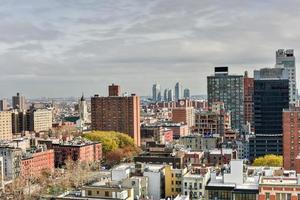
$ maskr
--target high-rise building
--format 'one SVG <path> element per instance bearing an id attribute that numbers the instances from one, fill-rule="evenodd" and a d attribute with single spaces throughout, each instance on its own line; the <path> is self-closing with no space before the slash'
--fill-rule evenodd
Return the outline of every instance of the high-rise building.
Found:
<path id="1" fill-rule="evenodd" d="M 156 83 L 155 83 L 152 88 L 152 100 L 154 101 L 158 101 L 158 96 L 160 92 L 160 85 Z"/>
<path id="2" fill-rule="evenodd" d="M 253 101 L 254 83 L 254 79 L 250 77 L 248 77 L 248 73 L 246 70 L 244 77 L 244 120 L 245 124 L 250 123 L 252 127 L 253 125 Z"/>
<path id="3" fill-rule="evenodd" d="M 12 121 L 12 133 L 15 134 L 23 134 L 26 130 L 27 132 L 27 126 L 26 113 L 24 112 L 20 112 L 16 110 L 13 110 L 12 113 L 12 117 L 11 115 Z"/>
<path id="4" fill-rule="evenodd" d="M 28 111 L 26 114 L 27 130 L 37 132 L 47 131 L 52 128 L 52 111 L 48 109 L 30 109 L 32 110 L 28 110 Z"/>
<path id="5" fill-rule="evenodd" d="M 173 122 L 187 124 L 190 131 L 194 126 L 195 124 L 195 109 L 191 106 L 189 104 L 187 100 L 180 100 L 179 102 L 179 106 L 176 107 L 172 109 L 172 120 Z"/>
<path id="6" fill-rule="evenodd" d="M 9 111 L 0 111 L 0 140 L 11 140 L 12 138 L 12 113 Z"/>
<path id="7" fill-rule="evenodd" d="M 174 101 L 174 98 L 173 91 L 174 90 L 170 89 L 168 91 L 168 101 Z"/>
<path id="8" fill-rule="evenodd" d="M 190 90 L 187 88 L 185 88 L 184 91 L 184 98 L 186 99 L 190 99 Z"/>
<path id="9" fill-rule="evenodd" d="M 163 99 L 166 103 L 168 100 L 168 91 L 169 89 L 168 88 L 164 90 L 164 94 Z"/>
<path id="10" fill-rule="evenodd" d="M 231 120 L 232 128 L 235 129 L 241 130 L 244 123 L 244 81 L 242 75 L 228 75 L 228 67 L 215 67 L 215 75 L 209 76 L 207 78 L 208 103 L 210 108 L 214 102 L 224 102 L 225 106 L 225 109 L 231 113 Z"/>
<path id="11" fill-rule="evenodd" d="M 285 49 L 280 49 L 276 51 L 276 67 L 279 68 L 283 68 L 287 70 L 288 71 L 289 85 L 289 94 L 290 104 L 295 104 L 297 99 L 297 98 L 296 71 L 295 61 L 294 50 L 292 49 L 283 50 Z"/>
<path id="12" fill-rule="evenodd" d="M 292 107 L 294 108 L 286 109 L 283 112 L 283 165 L 284 169 L 289 170 L 296 170 L 298 174 L 299 173 L 300 173 L 299 157 L 300 151 L 300 143 L 299 145 L 300 139 L 300 107 Z"/>
<path id="13" fill-rule="evenodd" d="M 9 109 L 8 104 L 8 103 L 7 99 L 3 98 L 5 99 L 0 100 L 0 111 L 7 111 Z"/>
<path id="14" fill-rule="evenodd" d="M 26 105 L 26 101 L 24 96 L 21 96 L 18 92 L 17 95 L 12 97 L 12 105 L 13 109 L 17 109 L 23 111 L 25 111 L 27 109 Z"/>
<path id="15" fill-rule="evenodd" d="M 159 91 L 157 97 L 157 101 L 160 101 L 158 102 L 162 101 L 162 96 L 161 91 Z"/>
<path id="16" fill-rule="evenodd" d="M 114 131 L 122 132 L 127 134 L 133 138 L 136 145 L 140 146 L 140 98 L 134 94 L 130 96 L 117 96 L 99 97 L 99 95 L 95 95 L 95 96 L 91 98 L 91 106 L 92 128 L 93 130 Z"/>
<path id="17" fill-rule="evenodd" d="M 86 101 L 84 97 L 84 96 L 83 94 L 79 101 L 78 106 L 79 116 L 82 123 L 86 123 L 88 120 L 88 116 L 87 105 Z M 118 94 L 117 90 L 110 88 L 109 87 L 109 92 L 114 96 L 113 94 Z"/>
<path id="18" fill-rule="evenodd" d="M 182 95 L 183 91 L 183 88 L 181 83 L 179 82 L 178 81 L 175 85 L 175 101 L 177 101 L 183 98 L 183 93 Z"/>
<path id="19" fill-rule="evenodd" d="M 255 137 L 250 139 L 250 161 L 257 157 L 266 155 L 267 154 L 273 154 L 282 155 L 282 137 L 283 133 L 282 124 L 282 115 L 283 109 L 289 108 L 289 85 L 288 74 L 286 70 L 282 68 L 263 68 L 265 69 L 255 70 L 254 73 L 254 121 Z"/>

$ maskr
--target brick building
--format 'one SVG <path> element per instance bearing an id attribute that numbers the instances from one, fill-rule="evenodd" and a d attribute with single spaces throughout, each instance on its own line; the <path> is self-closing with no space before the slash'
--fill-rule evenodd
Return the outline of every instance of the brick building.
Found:
<path id="1" fill-rule="evenodd" d="M 300 128 L 299 130 L 300 124 L 300 107 L 295 107 L 297 108 L 285 109 L 283 112 L 283 160 L 284 158 L 283 164 L 285 169 L 290 170 L 296 170 L 299 174 L 300 172 L 300 165 L 298 165 L 297 159 L 298 157 L 300 152 L 299 147 L 300 147 L 299 143 L 300 139 L 299 140 L 300 132 L 299 134 Z"/>
<path id="2" fill-rule="evenodd" d="M 44 170 L 54 171 L 54 151 L 51 149 L 41 148 L 39 148 L 36 150 L 28 153 L 24 155 L 21 161 L 21 173 L 24 178 L 34 177 L 38 177 Z"/>
<path id="3" fill-rule="evenodd" d="M 55 167 L 61 167 L 65 164 L 67 160 L 71 160 L 76 161 L 88 163 L 101 161 L 102 155 L 102 147 L 101 143 L 97 143 L 75 139 L 74 140 L 61 143 L 53 144 L 52 145 L 54 151 Z"/>
<path id="4" fill-rule="evenodd" d="M 111 85 L 109 88 L 109 97 L 101 97 L 100 98 L 98 94 L 91 98 L 91 108 L 92 128 L 93 130 L 112 131 L 116 131 L 127 134 L 133 138 L 136 145 L 140 146 L 140 98 L 134 94 L 130 96 L 120 96 L 120 90 L 119 86 L 115 85 Z"/>
<path id="5" fill-rule="evenodd" d="M 190 131 L 194 126 L 195 124 L 195 110 L 191 105 L 190 107 L 190 102 L 187 100 L 181 100 L 177 103 L 180 104 L 175 108 L 172 109 L 172 121 L 176 123 L 180 123 L 187 124 Z"/>

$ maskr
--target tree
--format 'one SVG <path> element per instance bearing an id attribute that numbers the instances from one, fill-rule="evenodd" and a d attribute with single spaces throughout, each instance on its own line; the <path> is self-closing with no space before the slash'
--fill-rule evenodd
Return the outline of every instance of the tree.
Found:
<path id="1" fill-rule="evenodd" d="M 283 157 L 281 156 L 274 155 L 272 154 L 268 154 L 270 155 L 266 155 L 261 157 L 256 158 L 253 163 L 254 166 L 263 166 L 278 167 L 282 167 L 283 163 Z"/>

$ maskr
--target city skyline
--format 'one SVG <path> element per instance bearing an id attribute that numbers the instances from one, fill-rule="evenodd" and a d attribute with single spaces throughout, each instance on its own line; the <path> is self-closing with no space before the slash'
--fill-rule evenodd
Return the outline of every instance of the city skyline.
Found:
<path id="1" fill-rule="evenodd" d="M 195 94 L 206 94 L 206 76 L 212 75 L 215 66 L 228 66 L 233 74 L 243 74 L 246 69 L 252 77 L 253 70 L 266 67 L 275 67 L 275 50 L 280 49 L 295 49 L 296 58 L 300 49 L 297 25 L 297 20 L 300 14 L 299 9 L 300 2 L 296 1 L 283 2 L 279 1 L 256 1 L 246 2 L 226 1 L 184 1 L 92 1 L 37 1 L 31 0 L 26 2 L 4 1 L 0 11 L 2 21 L 0 25 L 2 32 L 0 36 L 0 98 L 9 97 L 18 91 L 28 97 L 39 97 L 44 96 L 57 97 L 80 96 L 83 90 L 87 97 L 97 94 L 106 95 L 105 86 L 114 82 L 122 85 L 124 91 L 133 92 L 140 96 L 151 96 L 150 86 L 155 82 L 170 88 L 169 82 L 175 83 L 180 81 Z M 296 70 L 298 78 L 300 72 Z"/>

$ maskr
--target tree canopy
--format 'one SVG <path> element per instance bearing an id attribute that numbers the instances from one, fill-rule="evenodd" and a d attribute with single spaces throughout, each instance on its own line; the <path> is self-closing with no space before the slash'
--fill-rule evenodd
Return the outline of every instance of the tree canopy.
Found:
<path id="1" fill-rule="evenodd" d="M 272 154 L 268 154 L 270 155 L 266 155 L 261 157 L 256 158 L 253 163 L 254 166 L 263 166 L 278 167 L 282 167 L 283 163 L 283 157 L 281 156 L 274 155 Z"/>
<path id="2" fill-rule="evenodd" d="M 119 148 L 122 148 L 130 146 L 134 147 L 134 140 L 129 136 L 125 134 L 117 132 L 111 131 L 94 131 L 90 133 L 84 134 L 84 137 L 92 141 L 97 141 L 102 143 L 102 147 L 103 153 L 107 153 L 115 150 Z"/>

